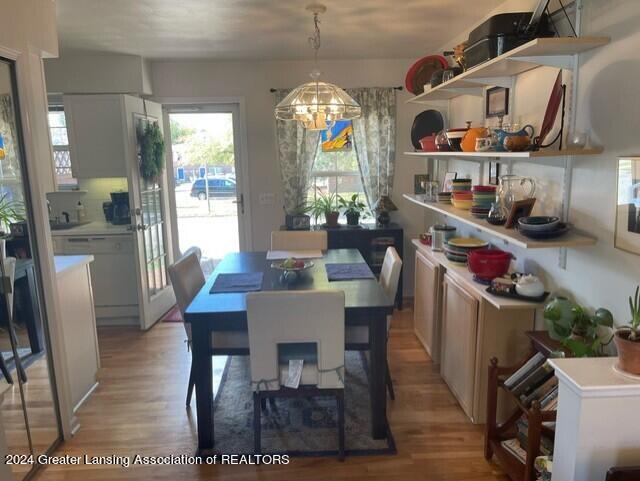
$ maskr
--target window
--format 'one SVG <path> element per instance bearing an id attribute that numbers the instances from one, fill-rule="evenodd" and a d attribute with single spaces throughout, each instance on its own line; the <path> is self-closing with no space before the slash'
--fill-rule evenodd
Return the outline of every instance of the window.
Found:
<path id="1" fill-rule="evenodd" d="M 355 193 L 360 194 L 360 199 L 365 202 L 365 197 L 360 175 L 355 149 L 325 152 L 320 146 L 318 150 L 312 171 L 311 182 L 311 186 L 308 195 L 308 200 L 313 201 L 320 194 L 332 193 L 343 197 L 346 199 Z"/>
<path id="2" fill-rule="evenodd" d="M 50 106 L 48 116 L 50 132 L 53 148 L 53 156 L 56 180 L 58 189 L 62 190 L 75 188 L 78 184 L 77 179 L 74 178 L 72 173 L 68 137 L 65 114 L 62 106 Z"/>

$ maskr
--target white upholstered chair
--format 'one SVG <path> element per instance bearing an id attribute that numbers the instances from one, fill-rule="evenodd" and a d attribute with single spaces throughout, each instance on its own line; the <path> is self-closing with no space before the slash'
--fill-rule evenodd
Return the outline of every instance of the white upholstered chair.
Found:
<path id="1" fill-rule="evenodd" d="M 300 250 L 327 250 L 327 232 L 323 230 L 319 231 L 272 231 L 271 236 L 271 250 L 287 250 L 291 251 Z"/>
<path id="2" fill-rule="evenodd" d="M 333 290 L 311 291 L 281 291 L 249 293 L 246 300 L 249 338 L 251 382 L 254 393 L 254 432 L 256 453 L 260 453 L 261 419 L 261 408 L 265 399 L 300 396 L 305 397 L 335 395 L 338 409 L 339 451 L 340 460 L 344 458 L 344 304 L 344 292 Z M 283 388 L 288 372 L 289 359 L 304 359 L 303 369 L 299 389 Z"/>
<path id="3" fill-rule="evenodd" d="M 395 301 L 399 281 L 402 267 L 402 261 L 395 248 L 391 246 L 386 250 L 380 275 L 379 282 L 386 294 L 389 300 Z M 345 332 L 346 344 L 347 350 L 369 350 L 369 332 L 367 326 L 348 326 Z M 393 400 L 395 397 L 389 369 L 387 362 L 386 373 L 386 381 L 390 396 Z M 387 332 L 390 328 L 392 315 L 387 316 Z"/>
<path id="4" fill-rule="evenodd" d="M 178 307 L 183 317 L 187 308 L 197 294 L 204 285 L 206 281 L 200 265 L 197 253 L 194 251 L 182 257 L 167 269 L 172 283 Z M 217 332 L 211 334 L 211 355 L 248 355 L 248 335 L 243 332 Z M 193 364 L 189 380 L 186 404 L 190 406 L 194 385 Z M 189 346 L 191 345 L 192 336 L 191 325 L 185 322 L 184 326 Z"/>

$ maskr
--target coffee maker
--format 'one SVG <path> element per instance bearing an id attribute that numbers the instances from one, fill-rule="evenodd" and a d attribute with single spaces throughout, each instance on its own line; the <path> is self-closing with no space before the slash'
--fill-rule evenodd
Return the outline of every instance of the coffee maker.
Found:
<path id="1" fill-rule="evenodd" d="M 103 212 L 107 221 L 115 225 L 124 225 L 132 223 L 131 222 L 129 200 L 129 196 L 128 192 L 110 192 L 111 202 L 103 202 Z"/>

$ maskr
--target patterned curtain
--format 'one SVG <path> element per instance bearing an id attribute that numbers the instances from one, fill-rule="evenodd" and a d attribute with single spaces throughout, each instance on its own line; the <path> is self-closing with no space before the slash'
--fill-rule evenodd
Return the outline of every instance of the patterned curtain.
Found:
<path id="1" fill-rule="evenodd" d="M 307 194 L 310 184 L 310 178 L 320 139 L 320 132 L 306 130 L 298 121 L 288 121 L 276 120 L 276 130 L 278 154 L 284 197 L 284 211 L 291 214 L 300 206 L 306 202 Z M 291 90 L 280 89 L 275 92 L 276 106 Z"/>
<path id="2" fill-rule="evenodd" d="M 360 105 L 362 110 L 362 116 L 352 121 L 353 129 L 354 145 L 358 161 L 362 182 L 369 208 L 375 203 L 381 195 L 391 195 L 393 185 L 395 165 L 396 113 L 396 93 L 394 88 L 359 88 L 346 90 Z"/>
<path id="3" fill-rule="evenodd" d="M 20 177 L 20 167 L 14 142 L 16 138 L 16 129 L 12 98 L 10 94 L 0 94 L 0 131 L 4 144 L 5 158 L 2 160 L 1 167 L 0 177 L 7 178 Z"/>

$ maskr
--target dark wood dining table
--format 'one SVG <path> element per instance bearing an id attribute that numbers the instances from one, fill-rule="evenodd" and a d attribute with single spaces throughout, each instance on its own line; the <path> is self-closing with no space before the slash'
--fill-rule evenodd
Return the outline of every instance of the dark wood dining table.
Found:
<path id="1" fill-rule="evenodd" d="M 266 259 L 266 252 L 245 252 L 228 254 L 220 263 L 186 310 L 185 321 L 192 326 L 192 360 L 195 374 L 197 413 L 198 453 L 206 453 L 214 448 L 213 392 L 210 334 L 221 331 L 247 331 L 246 293 L 221 293 L 211 294 L 210 290 L 219 273 L 237 273 L 264 272 L 262 291 L 339 289 L 345 292 L 345 326 L 366 325 L 369 329 L 370 356 L 369 375 L 371 414 L 371 433 L 376 440 L 387 437 L 386 397 L 387 315 L 392 314 L 394 300 L 388 298 L 376 279 L 363 279 L 344 281 L 329 281 L 325 269 L 325 263 L 365 263 L 358 249 L 333 249 L 325 252 L 322 259 L 314 259 L 314 266 L 304 272 L 296 282 L 287 284 L 280 281 L 281 271 L 271 268 L 272 261 Z"/>

